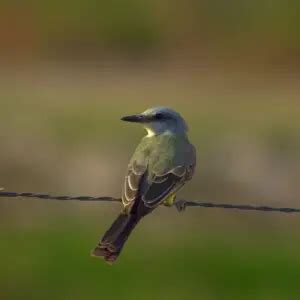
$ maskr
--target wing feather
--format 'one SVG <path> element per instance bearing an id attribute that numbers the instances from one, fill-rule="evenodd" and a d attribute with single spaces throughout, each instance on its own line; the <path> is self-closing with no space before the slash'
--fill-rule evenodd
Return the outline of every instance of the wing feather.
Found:
<path id="1" fill-rule="evenodd" d="M 122 200 L 125 207 L 126 206 L 131 202 L 135 200 L 139 191 L 139 187 L 141 182 L 141 177 L 142 179 L 143 175 L 144 174 L 138 175 L 131 170 L 133 169 L 129 169 L 128 172 L 127 176 L 125 178 L 123 194 Z"/>
<path id="2" fill-rule="evenodd" d="M 172 173 L 168 173 L 168 174 L 163 176 L 165 180 L 161 181 L 160 182 L 157 178 L 159 177 L 154 178 L 148 185 L 142 196 L 142 199 L 146 206 L 151 207 L 153 207 L 160 204 L 163 200 L 167 198 L 167 197 L 182 182 L 182 178 L 177 176 Z"/>
<path id="3" fill-rule="evenodd" d="M 184 180 L 186 172 L 185 168 L 180 166 L 171 170 L 163 175 L 150 174 L 144 167 L 133 164 L 128 167 L 128 171 L 125 179 L 123 195 L 123 204 L 126 206 L 133 202 L 139 195 L 147 207 L 154 207 L 159 204 L 172 192 L 176 190 L 184 184 Z"/>

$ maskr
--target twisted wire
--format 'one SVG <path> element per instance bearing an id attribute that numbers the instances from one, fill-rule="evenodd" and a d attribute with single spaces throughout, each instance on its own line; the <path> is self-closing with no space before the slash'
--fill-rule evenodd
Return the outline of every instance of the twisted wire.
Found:
<path id="1" fill-rule="evenodd" d="M 84 196 L 55 196 L 47 194 L 37 193 L 28 193 L 8 192 L 0 192 L 0 197 L 14 198 L 18 197 L 27 198 L 35 198 L 47 200 L 51 200 L 72 201 L 100 201 L 105 202 L 103 201 L 109 202 L 121 202 L 121 198 L 115 198 L 107 196 L 98 197 Z"/>
<path id="2" fill-rule="evenodd" d="M 197 207 L 210 208 L 231 209 L 247 211 L 277 212 L 282 213 L 300 213 L 300 208 L 280 207 L 260 206 L 252 205 L 230 204 L 221 204 L 209 202 L 196 201 L 186 200 L 177 200 L 175 203 L 175 207 L 180 211 L 184 211 L 186 207 Z M 36 198 L 46 200 L 74 201 L 83 201 L 88 202 L 92 201 L 97 202 L 121 202 L 121 198 L 116 198 L 108 196 L 101 196 L 97 197 L 89 196 L 56 196 L 47 194 L 37 193 L 29 193 L 7 192 L 0 192 L 0 197 L 9 198 Z"/>

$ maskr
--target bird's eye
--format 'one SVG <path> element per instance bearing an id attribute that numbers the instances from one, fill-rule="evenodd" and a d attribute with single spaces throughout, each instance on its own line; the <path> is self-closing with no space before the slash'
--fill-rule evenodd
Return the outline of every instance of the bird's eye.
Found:
<path id="1" fill-rule="evenodd" d="M 156 113 L 155 118 L 155 119 L 160 120 L 164 118 L 164 115 L 161 113 Z"/>

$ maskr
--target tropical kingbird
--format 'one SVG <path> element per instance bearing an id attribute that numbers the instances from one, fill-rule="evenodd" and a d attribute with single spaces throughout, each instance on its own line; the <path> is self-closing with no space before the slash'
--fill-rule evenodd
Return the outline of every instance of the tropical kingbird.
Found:
<path id="1" fill-rule="evenodd" d="M 109 263 L 115 262 L 131 232 L 137 224 L 143 217 L 151 212 L 162 203 L 170 207 L 174 202 L 177 192 L 186 182 L 192 178 L 196 163 L 196 152 L 194 147 L 189 141 L 187 135 L 187 126 L 185 121 L 180 114 L 168 108 L 160 107 L 149 109 L 140 114 L 122 117 L 123 121 L 141 123 L 148 133 L 141 141 L 137 147 L 129 163 L 123 189 L 122 198 L 124 209 L 104 235 L 102 239 L 92 253 L 93 256 L 102 257 Z"/>

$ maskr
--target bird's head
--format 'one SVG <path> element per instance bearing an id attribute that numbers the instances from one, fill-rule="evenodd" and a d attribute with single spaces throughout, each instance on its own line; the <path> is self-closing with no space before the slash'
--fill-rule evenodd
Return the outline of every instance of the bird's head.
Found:
<path id="1" fill-rule="evenodd" d="M 154 107 L 156 108 L 151 108 L 139 114 L 132 115 L 123 117 L 121 120 L 129 122 L 133 122 L 142 124 L 147 131 L 149 136 L 157 135 L 169 131 L 175 133 L 185 133 L 188 129 L 185 121 L 180 114 L 173 110 L 168 108 L 162 107 Z"/>

